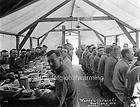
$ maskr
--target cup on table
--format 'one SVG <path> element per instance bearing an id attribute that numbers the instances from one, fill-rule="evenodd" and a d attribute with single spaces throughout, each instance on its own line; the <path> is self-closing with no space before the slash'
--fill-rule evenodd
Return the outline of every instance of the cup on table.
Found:
<path id="1" fill-rule="evenodd" d="M 30 89 L 28 78 L 29 77 L 24 76 L 20 78 L 20 85 L 26 87 L 24 88 L 28 90 L 29 89 Z"/>

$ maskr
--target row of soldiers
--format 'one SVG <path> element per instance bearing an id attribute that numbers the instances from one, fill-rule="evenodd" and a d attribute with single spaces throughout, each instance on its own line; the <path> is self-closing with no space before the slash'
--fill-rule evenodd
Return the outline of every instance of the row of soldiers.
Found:
<path id="1" fill-rule="evenodd" d="M 95 75 L 97 75 L 102 78 L 100 86 L 100 91 L 102 95 L 104 91 L 105 92 L 108 92 L 108 95 L 118 98 L 123 104 L 123 107 L 129 107 L 133 98 L 138 98 L 139 94 L 135 94 L 139 92 L 140 86 L 136 85 L 138 81 L 139 84 L 140 64 L 140 50 L 135 46 L 133 46 L 133 50 L 129 48 L 128 44 L 124 44 L 123 49 L 122 49 L 114 43 L 111 45 L 106 46 L 100 45 L 96 47 L 94 45 L 86 46 L 82 46 L 77 49 L 76 53 L 79 58 L 79 61 L 82 66 L 83 70 L 86 74 Z M 137 88 L 134 87 L 138 86 L 137 87 Z"/>
<path id="2" fill-rule="evenodd" d="M 66 44 L 62 46 L 58 46 L 56 50 L 51 50 L 47 52 L 42 51 L 42 47 L 37 47 L 36 50 L 35 59 L 33 60 L 31 58 L 31 61 L 36 61 L 39 60 L 39 63 L 35 65 L 39 65 L 42 62 L 41 59 L 47 61 L 51 69 L 52 74 L 53 72 L 53 78 L 55 74 L 56 79 L 52 89 L 48 89 L 44 90 L 45 86 L 48 86 L 48 82 L 44 82 L 43 85 L 41 83 L 35 90 L 34 88 L 34 93 L 37 97 L 37 100 L 33 103 L 38 104 L 39 104 L 38 106 L 46 107 L 47 104 L 47 107 L 79 107 L 79 105 L 77 97 L 77 89 L 72 78 L 71 74 L 73 70 L 71 60 L 72 60 L 73 46 L 70 44 Z M 3 70 L 2 72 L 0 68 L 0 77 L 2 73 L 7 73 L 5 72 L 9 69 L 4 67 L 8 65 L 9 65 L 9 60 L 6 64 L 5 62 L 6 52 L 5 55 L 3 51 L 2 50 L 1 59 L 1 66 L 0 66 Z M 15 60 L 14 58 L 14 62 L 18 67 L 20 64 L 20 62 L 16 63 L 19 59 L 19 58 L 23 57 L 23 48 L 21 51 L 19 56 L 17 54 L 17 51 L 12 49 L 12 50 L 10 53 L 10 59 L 12 54 L 18 56 Z M 10 103 L 8 101 L 8 105 L 15 104 L 16 104 L 16 102 L 12 103 L 14 102 Z M 14 82 L 14 78 L 12 81 L 8 82 L 9 83 Z M 40 87 L 43 87 L 43 91 L 42 88 L 40 91 Z M 25 57 L 27 53 L 25 51 Z M 48 74 L 49 71 L 46 70 Z M 8 80 L 7 78 L 2 78 Z M 7 59 L 9 58 L 7 55 Z M 38 74 L 40 72 L 39 70 Z M 1 76 L 0 79 L 2 79 Z M 19 60 L 22 61 L 24 60 Z M 9 70 L 11 70 L 10 68 Z M 20 80 L 19 78 L 18 80 Z M 8 53 L 7 54 L 8 56 Z M 32 56 L 33 58 L 33 55 Z M 13 56 L 12 57 L 13 59 Z M 7 85 L 7 82 L 6 83 Z"/>
<path id="3" fill-rule="evenodd" d="M 31 49 L 21 49 L 18 53 L 18 50 L 16 49 L 11 49 L 10 51 L 6 50 L 2 50 L 0 53 L 0 81 L 2 81 L 6 79 L 9 74 L 13 77 L 12 75 L 15 74 L 19 74 L 19 70 L 20 72 L 24 71 L 24 70 L 29 68 L 30 64 L 30 62 L 34 62 L 35 64 L 38 60 L 42 60 L 46 59 L 46 55 L 48 47 L 49 46 L 43 45 L 42 47 L 38 47 Z M 69 43 L 65 44 L 63 45 L 65 46 L 58 46 L 57 49 L 58 50 L 62 53 L 64 60 L 65 64 L 71 67 L 72 66 L 71 62 L 72 60 L 73 50 L 73 46 Z"/>
<path id="4" fill-rule="evenodd" d="M 23 49 L 18 53 L 17 49 L 11 49 L 10 52 L 7 50 L 2 50 L 0 53 L 0 81 L 2 81 L 6 79 L 7 79 L 7 75 L 10 75 L 11 77 L 11 79 L 14 75 L 15 74 L 19 74 L 19 71 L 23 71 L 29 67 L 30 60 L 31 61 L 35 61 L 39 59 L 45 55 L 46 53 L 46 51 L 48 47 L 45 45 L 41 46 L 43 47 L 35 47 L 37 48 L 30 50 L 32 49 Z"/>

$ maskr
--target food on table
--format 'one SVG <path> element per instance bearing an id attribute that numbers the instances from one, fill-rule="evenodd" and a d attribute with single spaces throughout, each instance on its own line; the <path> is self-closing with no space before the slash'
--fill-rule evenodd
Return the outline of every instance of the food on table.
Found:
<path id="1" fill-rule="evenodd" d="M 1 87 L 0 88 L 0 96 L 4 98 L 11 98 L 19 94 L 21 93 L 19 92 L 23 89 L 14 87 L 8 86 L 7 84 Z"/>
<path id="2" fill-rule="evenodd" d="M 33 90 L 23 90 L 22 93 L 22 97 L 31 97 L 31 96 L 33 92 Z"/>

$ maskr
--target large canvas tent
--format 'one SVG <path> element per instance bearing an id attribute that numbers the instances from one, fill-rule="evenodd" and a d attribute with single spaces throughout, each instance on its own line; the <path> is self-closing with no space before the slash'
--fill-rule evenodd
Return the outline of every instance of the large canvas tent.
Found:
<path id="1" fill-rule="evenodd" d="M 5 0 L 1 0 L 0 3 L 1 8 L 0 21 L 0 49 L 8 49 L 15 48 L 19 49 L 23 48 L 30 48 L 34 47 L 38 45 L 47 44 L 50 49 L 55 48 L 60 45 L 64 42 L 63 36 L 67 33 L 76 33 L 79 38 L 79 44 L 96 44 L 103 43 L 110 44 L 116 42 L 121 45 L 125 42 L 131 43 L 129 44 L 139 46 L 139 41 L 140 19 L 140 0 L 9 0 L 8 2 Z"/>

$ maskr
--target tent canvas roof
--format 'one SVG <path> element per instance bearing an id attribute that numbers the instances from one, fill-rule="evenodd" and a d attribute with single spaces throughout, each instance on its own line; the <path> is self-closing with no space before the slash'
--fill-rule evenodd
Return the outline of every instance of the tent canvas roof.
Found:
<path id="1" fill-rule="evenodd" d="M 21 9 L 1 18 L 0 19 L 0 30 L 14 33 L 18 33 L 19 32 L 24 28 L 31 24 L 42 16 L 50 11 L 55 7 L 56 7 L 60 4 L 66 0 L 35 0 L 38 2 L 35 2 Z M 90 2 L 98 6 L 117 18 L 122 21 L 126 23 L 134 28 L 138 30 L 140 30 L 140 1 L 138 0 L 87 0 Z M 67 3 L 59 9 L 46 17 L 48 18 L 52 18 L 57 17 L 55 18 L 63 17 L 67 17 L 71 16 L 72 6 L 74 3 L 74 7 L 72 16 L 75 17 L 88 17 L 103 16 L 107 16 L 107 15 L 83 1 L 88 1 L 86 0 L 69 0 L 69 2 Z M 104 21 L 85 21 L 84 23 L 96 30 L 105 36 L 112 35 L 116 35 L 124 32 L 122 32 L 122 31 L 114 20 Z M 43 34 L 47 32 L 61 22 L 46 22 L 44 23 L 42 22 L 37 25 L 31 36 L 36 37 L 42 36 Z M 78 22 L 73 22 L 70 21 L 63 24 L 67 25 L 66 26 L 66 28 L 75 28 L 76 23 Z M 86 27 L 80 24 L 81 28 L 86 28 Z M 133 31 L 131 30 L 126 27 L 128 31 Z M 23 1 L 27 1 L 25 0 L 20 0 Z"/>

